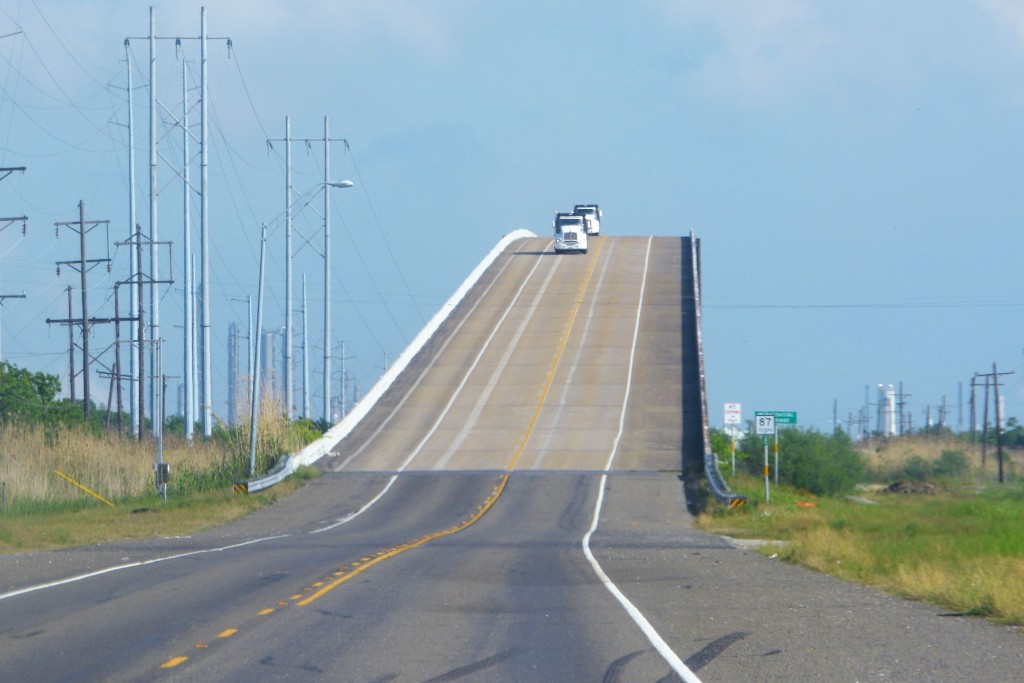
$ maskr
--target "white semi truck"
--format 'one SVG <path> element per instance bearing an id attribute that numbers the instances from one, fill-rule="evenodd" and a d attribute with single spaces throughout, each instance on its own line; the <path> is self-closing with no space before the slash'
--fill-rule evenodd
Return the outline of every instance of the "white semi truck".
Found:
<path id="1" fill-rule="evenodd" d="M 573 214 L 583 216 L 586 232 L 590 235 L 599 235 L 602 215 L 598 205 L 594 204 L 589 204 L 581 205 L 577 204 L 574 208 Z"/>
<path id="2" fill-rule="evenodd" d="M 579 215 L 567 213 L 557 213 L 553 223 L 555 240 L 554 247 L 556 253 L 586 253 L 588 245 L 587 234 L 584 217 Z"/>

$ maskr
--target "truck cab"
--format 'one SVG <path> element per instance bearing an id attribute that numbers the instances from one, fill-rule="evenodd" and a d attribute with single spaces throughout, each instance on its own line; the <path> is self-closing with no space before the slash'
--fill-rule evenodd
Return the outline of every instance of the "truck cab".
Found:
<path id="1" fill-rule="evenodd" d="M 583 216 L 586 232 L 590 235 L 600 235 L 601 211 L 598 205 L 594 204 L 588 204 L 582 205 L 576 204 L 572 214 Z"/>
<path id="2" fill-rule="evenodd" d="M 553 224 L 555 240 L 554 247 L 556 253 L 586 253 L 588 245 L 587 234 L 584 217 L 579 215 L 567 213 L 557 213 Z"/>

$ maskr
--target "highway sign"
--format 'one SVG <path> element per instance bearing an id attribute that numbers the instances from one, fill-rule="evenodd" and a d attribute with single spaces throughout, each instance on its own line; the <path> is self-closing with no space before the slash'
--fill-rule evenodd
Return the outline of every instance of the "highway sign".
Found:
<path id="1" fill-rule="evenodd" d="M 755 422 L 756 434 L 761 435 L 774 435 L 776 432 L 776 419 L 774 415 L 757 412 L 755 414 Z"/>
<path id="2" fill-rule="evenodd" d="M 755 411 L 755 417 L 759 416 L 768 415 L 774 416 L 776 425 L 783 426 L 791 426 L 797 424 L 797 413 L 794 411 Z"/>
<path id="3" fill-rule="evenodd" d="M 741 403 L 724 403 L 724 425 L 736 425 L 741 424 Z"/>

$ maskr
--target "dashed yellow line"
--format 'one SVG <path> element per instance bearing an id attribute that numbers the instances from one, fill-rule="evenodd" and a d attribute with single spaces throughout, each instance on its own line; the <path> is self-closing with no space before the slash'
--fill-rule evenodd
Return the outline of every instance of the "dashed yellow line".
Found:
<path id="1" fill-rule="evenodd" d="M 161 664 L 161 668 L 167 669 L 169 668 L 173 668 L 188 660 L 188 657 L 182 656 L 178 656 L 180 657 L 175 657 Z"/>
<path id="2" fill-rule="evenodd" d="M 317 582 L 303 589 L 311 595 L 295 594 L 288 599 L 301 606 L 306 606 L 352 578 L 380 562 L 406 551 L 424 545 L 432 540 L 457 533 L 471 526 L 484 516 L 500 497 L 506 487 L 509 477 L 507 472 L 492 489 L 487 499 L 465 520 L 447 529 L 427 534 L 419 538 L 361 558 L 333 572 L 334 579 Z M 591 261 L 578 296 L 575 301 L 569 320 L 538 400 L 538 404 L 516 452 L 508 467 L 509 473 L 513 470 L 531 436 L 549 392 L 562 355 L 565 349 L 584 295 L 587 289 L 604 242 L 599 243 L 594 257 Z M 164 662 L 160 668 L 173 668 L 188 660 L 187 656 L 179 656 Z M 238 629 L 227 629 L 218 634 L 217 638 L 226 639 L 236 634 Z M 274 612 L 275 608 L 267 608 L 257 613 L 262 617 Z M 196 644 L 196 649 L 207 649 L 207 644 Z M 289 602 L 279 601 L 278 606 L 287 606 Z M 320 588 L 313 593 L 313 587 Z"/>
<path id="3" fill-rule="evenodd" d="M 585 277 L 573 306 L 569 319 L 545 382 L 537 406 L 520 444 L 512 460 L 507 467 L 509 471 L 513 470 L 523 452 L 532 434 L 553 382 L 560 360 L 565 349 L 585 293 L 588 287 L 602 247 L 605 241 L 601 240 L 590 263 Z"/>

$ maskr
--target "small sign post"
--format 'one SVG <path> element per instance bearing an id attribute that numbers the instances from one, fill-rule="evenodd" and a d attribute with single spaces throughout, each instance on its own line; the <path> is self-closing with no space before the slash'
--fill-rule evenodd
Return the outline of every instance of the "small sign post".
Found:
<path id="1" fill-rule="evenodd" d="M 763 436 L 764 452 L 764 471 L 765 493 L 765 503 L 770 502 L 770 490 L 769 485 L 770 481 L 768 451 L 768 436 L 776 434 L 776 420 L 775 415 L 764 412 L 755 412 L 755 423 L 756 433 Z"/>
<path id="2" fill-rule="evenodd" d="M 770 501 L 769 481 L 770 477 L 769 471 L 768 436 L 772 436 L 774 443 L 775 472 L 774 476 L 776 487 L 779 481 L 779 447 L 777 426 L 795 426 L 797 422 L 797 413 L 793 411 L 755 411 L 755 421 L 756 433 L 764 436 L 764 469 L 766 502 Z"/>
<path id="3" fill-rule="evenodd" d="M 731 460 L 732 476 L 735 476 L 735 426 L 741 424 L 741 403 L 724 403 L 724 424 L 728 426 L 730 425 L 734 426 L 730 431 L 731 443 Z"/>

